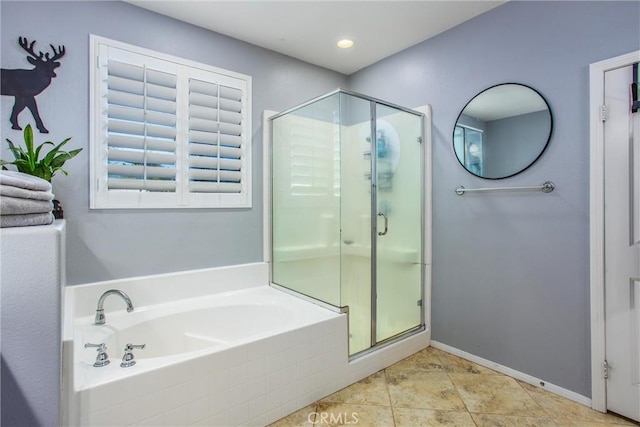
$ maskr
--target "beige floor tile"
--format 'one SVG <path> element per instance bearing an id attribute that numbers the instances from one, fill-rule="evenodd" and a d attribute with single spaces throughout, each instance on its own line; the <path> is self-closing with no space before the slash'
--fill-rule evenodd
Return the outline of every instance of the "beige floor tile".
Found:
<path id="1" fill-rule="evenodd" d="M 390 406 L 390 403 L 384 371 L 380 371 L 372 375 L 325 398 L 320 402 L 328 402 L 343 403 Z"/>
<path id="2" fill-rule="evenodd" d="M 388 371 L 411 370 L 417 370 L 429 372 L 444 372 L 444 368 L 439 357 L 435 354 L 438 350 L 428 347 L 406 358 L 385 369 Z"/>
<path id="3" fill-rule="evenodd" d="M 386 371 L 386 373 L 392 407 L 400 407 L 422 409 L 447 410 L 465 410 L 464 403 L 457 392 L 447 374 L 426 372 L 417 370 L 411 371 Z"/>
<path id="4" fill-rule="evenodd" d="M 604 423 L 600 422 L 578 421 L 556 420 L 556 425 L 559 427 L 618 427 L 631 425 L 635 426 L 640 424 L 629 423 L 625 420 L 621 420 L 626 424 L 621 424 L 613 422 L 606 422 Z"/>
<path id="5" fill-rule="evenodd" d="M 313 421 L 315 421 L 317 404 L 315 403 L 293 413 L 286 417 L 279 420 L 274 423 L 269 425 L 269 427 L 310 427 L 313 425 Z"/>
<path id="6" fill-rule="evenodd" d="M 578 423 L 578 425 L 584 425 L 588 422 L 612 425 L 621 425 L 634 426 L 635 424 L 627 421 L 613 414 L 607 414 L 596 411 L 588 407 L 529 384 L 519 381 L 518 382 L 525 391 L 529 393 L 535 401 L 539 403 L 550 416 L 557 420 L 556 422 L 565 426 L 572 425 L 569 423 Z"/>
<path id="7" fill-rule="evenodd" d="M 442 350 L 432 347 L 428 347 L 425 349 L 430 351 L 430 353 L 439 358 L 443 357 L 452 356 L 454 356 L 450 353 L 448 353 Z"/>
<path id="8" fill-rule="evenodd" d="M 478 427 L 556 427 L 556 425 L 551 418 L 535 418 L 503 415 L 487 414 L 472 414 L 473 419 Z"/>
<path id="9" fill-rule="evenodd" d="M 463 400 L 469 412 L 476 413 L 509 415 L 539 418 L 548 417 L 544 410 L 531 397 L 513 378 L 499 375 L 452 374 L 448 374 Z"/>
<path id="10" fill-rule="evenodd" d="M 393 408 L 394 419 L 396 427 L 425 427 L 440 426 L 475 427 L 476 425 L 468 412 L 454 411 L 446 411 L 419 409 L 403 408 Z"/>
<path id="11" fill-rule="evenodd" d="M 599 427 L 640 426 L 640 423 L 634 423 L 613 414 L 604 414 L 539 388 L 517 380 L 434 348 L 426 348 L 386 369 L 370 376 L 276 422 L 270 427 L 297 427 L 354 425 L 376 427 L 465 426 L 490 427 Z"/>
<path id="12" fill-rule="evenodd" d="M 314 426 L 331 426 L 354 425 L 360 427 L 394 427 L 392 408 L 388 406 L 375 406 L 347 404 L 328 402 L 323 403 L 319 403 L 316 409 L 317 412 Z"/>
<path id="13" fill-rule="evenodd" d="M 446 373 L 468 373 L 473 374 L 496 375 L 502 375 L 502 374 L 477 364 L 448 353 L 440 351 L 436 355 L 440 360 Z"/>

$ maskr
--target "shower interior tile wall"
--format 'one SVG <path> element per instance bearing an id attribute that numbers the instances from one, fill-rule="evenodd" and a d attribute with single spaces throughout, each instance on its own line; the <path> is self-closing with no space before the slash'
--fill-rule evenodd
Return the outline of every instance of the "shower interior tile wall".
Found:
<path id="1" fill-rule="evenodd" d="M 227 351 L 211 354 L 180 364 L 130 377 L 125 383 L 107 384 L 78 394 L 82 407 L 91 408 L 91 412 L 83 415 L 80 425 L 246 425 L 261 425 L 268 424 L 345 386 L 348 368 L 346 330 L 346 316 L 341 316 L 327 321 L 271 337 L 259 342 L 246 344 Z M 157 384 L 171 384 L 166 390 L 158 390 Z"/>

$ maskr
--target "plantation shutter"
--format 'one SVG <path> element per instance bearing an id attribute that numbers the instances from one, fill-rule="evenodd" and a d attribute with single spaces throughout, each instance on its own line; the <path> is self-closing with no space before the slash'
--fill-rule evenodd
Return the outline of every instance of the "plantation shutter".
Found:
<path id="1" fill-rule="evenodd" d="M 92 151 L 90 199 L 92 208 L 168 208 L 251 207 L 251 131 L 250 77 L 243 75 L 95 36 L 91 36 L 96 65 L 91 71 Z"/>
<path id="2" fill-rule="evenodd" d="M 189 84 L 189 191 L 193 193 L 240 193 L 242 189 L 242 177 L 243 167 L 248 167 L 242 163 L 242 90 L 191 78 Z"/>
<path id="3" fill-rule="evenodd" d="M 151 69 L 144 65 L 138 66 L 111 60 L 108 63 L 107 159 L 108 167 L 108 189 L 135 190 L 157 192 L 175 192 L 177 175 L 176 160 L 176 75 Z"/>

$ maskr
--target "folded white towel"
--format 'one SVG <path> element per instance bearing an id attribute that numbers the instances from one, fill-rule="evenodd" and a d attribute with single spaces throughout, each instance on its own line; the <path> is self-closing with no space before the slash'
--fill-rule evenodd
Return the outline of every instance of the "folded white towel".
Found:
<path id="1" fill-rule="evenodd" d="M 36 191 L 46 191 L 51 192 L 52 188 L 51 184 L 45 180 L 34 176 L 19 172 L 4 170 L 0 170 L 0 184 Z"/>
<path id="2" fill-rule="evenodd" d="M 0 184 L 0 197 L 12 197 L 25 199 L 42 200 L 49 201 L 54 199 L 54 194 L 48 191 L 37 191 L 11 186 Z"/>
<path id="3" fill-rule="evenodd" d="M 46 225 L 51 224 L 54 220 L 54 216 L 50 213 L 34 213 L 36 214 L 12 215 L 4 215 L 0 216 L 0 228 L 18 227 L 25 226 L 29 226 Z"/>
<path id="4" fill-rule="evenodd" d="M 0 215 L 12 215 L 27 214 L 51 212 L 53 208 L 53 204 L 51 201 L 33 200 L 11 197 L 0 197 Z"/>

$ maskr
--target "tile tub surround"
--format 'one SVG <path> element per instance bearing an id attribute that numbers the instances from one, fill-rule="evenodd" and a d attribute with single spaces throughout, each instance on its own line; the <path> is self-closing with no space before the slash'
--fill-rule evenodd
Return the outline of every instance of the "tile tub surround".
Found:
<path id="1" fill-rule="evenodd" d="M 478 427 L 500 426 L 507 427 L 605 427 L 638 425 L 613 414 L 604 414 L 572 401 L 437 349 L 429 347 L 411 356 L 306 407 L 274 423 L 270 427 L 317 426 L 343 425 L 349 423 L 362 426 L 399 427 L 437 426 Z"/>
<path id="2" fill-rule="evenodd" d="M 316 400 L 337 388 L 346 362 L 345 317 L 338 316 L 328 321 L 276 335 L 266 339 L 208 355 L 105 384 L 77 393 L 81 413 L 76 425 L 87 426 L 109 425 L 114 426 L 138 425 L 157 426 L 216 425 L 224 426 L 241 425 L 264 425 Z"/>
<path id="3" fill-rule="evenodd" d="M 301 326 L 289 325 L 281 331 L 252 342 L 244 341 L 220 351 L 193 353 L 183 361 L 152 369 L 144 369 L 142 349 L 137 355 L 138 364 L 131 368 L 119 368 L 120 349 L 109 349 L 112 364 L 104 368 L 85 369 L 84 374 L 93 374 L 93 370 L 114 368 L 117 375 L 107 379 L 103 374 L 87 388 L 80 377 L 75 382 L 73 375 L 83 375 L 83 370 L 74 368 L 73 352 L 74 320 L 93 315 L 98 297 L 105 291 L 114 288 L 127 292 L 136 308 L 166 304 L 176 299 L 199 298 L 215 291 L 223 295 L 268 288 L 272 292 L 281 292 L 268 287 L 268 265 L 259 263 L 205 270 L 98 283 L 67 288 L 64 336 L 64 394 L 63 425 L 95 425 L 206 425 L 211 426 L 266 425 L 368 376 L 424 348 L 428 342 L 428 331 L 423 331 L 349 363 L 347 344 L 347 318 L 290 295 L 285 296 L 305 306 L 307 311 L 320 310 L 326 312 L 321 321 Z M 124 314 L 124 305 L 119 298 L 106 298 L 105 309 L 108 327 L 110 315 L 115 324 L 118 310 Z"/>

